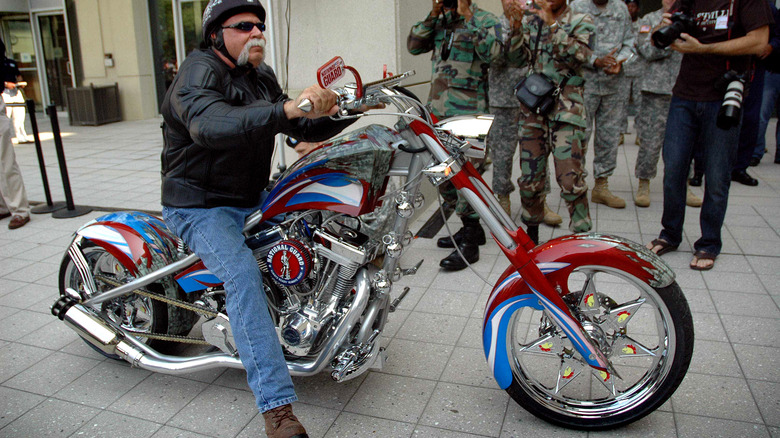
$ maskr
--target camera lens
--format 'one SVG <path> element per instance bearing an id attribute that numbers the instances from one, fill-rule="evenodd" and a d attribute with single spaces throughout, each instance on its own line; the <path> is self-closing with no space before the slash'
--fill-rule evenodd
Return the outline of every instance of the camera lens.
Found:
<path id="1" fill-rule="evenodd" d="M 660 49 L 663 49 L 671 45 L 677 39 L 678 39 L 683 31 L 684 27 L 683 23 L 677 21 L 666 27 L 660 29 L 653 33 L 651 37 L 654 46 Z"/>
<path id="2" fill-rule="evenodd" d="M 744 88 L 744 83 L 740 80 L 734 80 L 729 83 L 725 94 L 723 102 L 717 117 L 716 124 L 718 128 L 725 130 L 738 126 L 741 118 L 741 110 Z"/>

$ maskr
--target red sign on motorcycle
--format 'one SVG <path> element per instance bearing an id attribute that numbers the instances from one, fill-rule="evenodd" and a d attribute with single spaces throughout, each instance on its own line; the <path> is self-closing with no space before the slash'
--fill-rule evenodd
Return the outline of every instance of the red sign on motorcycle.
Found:
<path id="1" fill-rule="evenodd" d="M 327 88 L 345 75 L 345 64 L 343 60 L 340 56 L 336 56 L 321 67 L 317 71 L 318 82 L 321 87 Z"/>

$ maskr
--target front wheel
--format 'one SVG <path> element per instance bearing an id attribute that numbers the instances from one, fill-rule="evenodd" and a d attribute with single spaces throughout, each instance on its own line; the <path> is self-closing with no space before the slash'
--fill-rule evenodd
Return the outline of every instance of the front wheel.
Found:
<path id="1" fill-rule="evenodd" d="M 510 365 L 514 379 L 506 391 L 514 400 L 531 413 L 551 423 L 575 429 L 596 430 L 615 428 L 638 420 L 663 404 L 679 386 L 689 366 L 693 351 L 693 321 L 687 302 L 676 282 L 662 288 L 655 288 L 627 273 L 607 266 L 581 266 L 569 276 L 569 293 L 564 298 L 573 314 L 581 321 L 585 330 L 609 359 L 613 369 L 609 374 L 590 368 L 563 332 L 545 312 L 526 307 L 517 312 L 510 323 Z"/>

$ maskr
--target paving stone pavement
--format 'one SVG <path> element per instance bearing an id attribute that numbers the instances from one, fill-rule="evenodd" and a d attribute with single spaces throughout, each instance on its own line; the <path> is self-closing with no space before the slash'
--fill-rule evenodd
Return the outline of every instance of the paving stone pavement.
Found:
<path id="1" fill-rule="evenodd" d="M 780 165 L 773 164 L 771 154 L 749 172 L 760 180 L 758 188 L 733 184 L 723 235 L 724 249 L 712 272 L 688 270 L 692 243 L 698 236 L 698 209 L 686 209 L 686 235 L 679 251 L 663 257 L 674 268 L 692 309 L 697 337 L 691 370 L 671 400 L 639 422 L 612 432 L 588 433 L 565 430 L 540 421 L 515 404 L 492 380 L 481 351 L 480 318 L 490 287 L 471 271 L 440 273 L 437 263 L 448 251 L 436 248 L 434 239 L 417 239 L 404 259 L 409 265 L 424 257 L 426 261 L 418 275 L 400 280 L 412 290 L 390 319 L 382 340 L 390 355 L 386 367 L 343 384 L 333 383 L 327 375 L 294 379 L 301 400 L 295 408 L 313 437 L 483 437 L 631 436 L 686 437 L 780 437 L 780 346 L 775 344 L 780 326 Z M 159 156 L 162 144 L 158 119 L 88 127 L 69 127 L 66 118 L 60 121 L 75 203 L 103 209 L 74 219 L 54 219 L 49 215 L 34 215 L 31 222 L 20 230 L 7 231 L 7 220 L 0 222 L 0 437 L 262 437 L 262 417 L 256 411 L 242 370 L 219 369 L 178 376 L 155 374 L 100 356 L 49 313 L 58 293 L 58 264 L 75 228 L 113 208 L 159 211 Z M 616 234 L 644 243 L 658 234 L 662 207 L 661 177 L 652 180 L 651 207 L 636 209 L 630 199 L 637 182 L 631 175 L 638 149 L 629 135 L 609 187 L 629 202 L 623 211 L 592 204 L 595 231 Z M 44 201 L 36 154 L 31 144 L 15 148 L 31 200 Z M 496 279 L 507 264 L 494 242 L 487 242 L 474 269 L 485 277 Z M 48 123 L 41 119 L 48 174 L 55 200 L 64 199 Z M 568 216 L 557 187 L 547 199 L 553 209 Z M 541 227 L 541 239 L 567 234 L 566 229 Z M 514 216 L 518 217 L 519 195 L 512 194 Z M 448 223 L 456 231 L 457 219 Z"/>

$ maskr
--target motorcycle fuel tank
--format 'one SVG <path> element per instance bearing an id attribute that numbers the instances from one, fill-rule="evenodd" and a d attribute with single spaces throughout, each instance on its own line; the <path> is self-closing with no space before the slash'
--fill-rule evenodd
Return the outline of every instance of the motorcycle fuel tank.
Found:
<path id="1" fill-rule="evenodd" d="M 264 217 L 270 218 L 290 211 L 311 209 L 332 211 L 357 216 L 371 212 L 376 208 L 385 189 L 389 170 L 394 151 L 392 144 L 401 141 L 400 135 L 389 128 L 379 125 L 370 125 L 333 139 L 299 160 L 280 176 L 262 207 Z"/>

